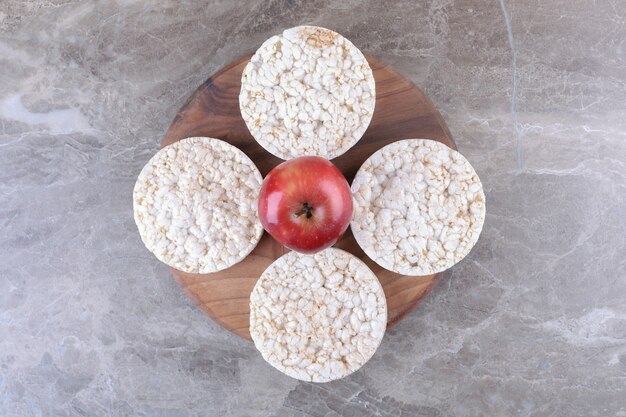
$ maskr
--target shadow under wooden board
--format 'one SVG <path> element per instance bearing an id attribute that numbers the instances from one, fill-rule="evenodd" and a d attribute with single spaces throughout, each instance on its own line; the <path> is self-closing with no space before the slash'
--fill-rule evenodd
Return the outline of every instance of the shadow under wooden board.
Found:
<path id="1" fill-rule="evenodd" d="M 376 105 L 372 121 L 364 136 L 353 148 L 333 161 L 344 174 L 350 183 L 362 163 L 373 153 L 382 147 L 399 139 L 416 138 L 425 138 L 437 140 L 456 150 L 455 144 L 441 116 L 430 100 L 413 83 L 402 76 L 390 66 L 375 58 L 367 56 L 376 82 Z M 282 161 L 264 150 L 251 136 L 240 114 L 238 98 L 242 71 L 252 55 L 247 55 L 227 65 L 202 84 L 179 111 L 165 135 L 162 147 L 191 136 L 206 136 L 221 139 L 239 148 L 253 160 L 263 176 Z M 244 338 L 249 339 L 249 296 L 261 273 L 277 258 L 288 251 L 265 232 L 257 247 L 246 259 L 226 270 L 209 274 L 189 274 L 170 268 L 172 274 L 188 296 L 209 316 L 225 328 Z M 409 313 L 434 285 L 440 274 L 418 277 L 403 276 L 383 269 L 368 258 L 357 244 L 350 229 L 335 246 L 348 251 L 362 259 L 376 273 L 384 288 L 388 306 L 388 327 L 392 326 Z"/>

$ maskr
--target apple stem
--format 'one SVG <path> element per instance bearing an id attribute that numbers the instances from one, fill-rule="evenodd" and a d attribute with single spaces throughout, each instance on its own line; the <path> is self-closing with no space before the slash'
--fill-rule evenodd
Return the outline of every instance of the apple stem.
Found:
<path id="1" fill-rule="evenodd" d="M 312 213 L 313 207 L 306 202 L 304 203 L 303 203 L 302 207 L 299 211 L 295 213 L 297 217 L 302 215 L 305 214 L 307 219 L 311 218 L 313 214 Z"/>

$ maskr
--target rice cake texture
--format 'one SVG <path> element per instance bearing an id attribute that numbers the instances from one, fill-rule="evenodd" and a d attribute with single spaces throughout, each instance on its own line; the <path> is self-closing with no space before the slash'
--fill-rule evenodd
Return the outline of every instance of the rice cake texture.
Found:
<path id="1" fill-rule="evenodd" d="M 250 332 L 255 345 L 266 361 L 282 372 L 296 379 L 315 382 L 326 382 L 344 377 L 360 368 L 369 360 L 379 346 L 385 332 L 387 317 L 386 299 L 381 285 L 374 273 L 358 258 L 340 249 L 330 248 L 312 255 L 290 252 L 278 259 L 266 269 L 252 291 L 250 298 Z"/>
<path id="2" fill-rule="evenodd" d="M 372 155 L 359 169 L 351 186 L 355 204 L 355 212 L 351 225 L 352 231 L 358 243 L 367 255 L 381 266 L 391 271 L 406 275 L 418 276 L 434 274 L 446 270 L 464 258 L 470 251 L 478 239 L 484 222 L 486 209 L 484 192 L 480 181 L 472 166 L 460 153 L 437 141 L 422 139 L 406 139 L 387 145 Z"/>
<path id="3" fill-rule="evenodd" d="M 179 141 L 160 150 L 143 168 L 134 187 L 134 218 L 145 246 L 161 261 L 174 268 L 188 273 L 210 273 L 225 269 L 241 261 L 254 249 L 261 237 L 263 229 L 257 214 L 257 200 L 262 180 L 262 176 L 252 161 L 239 149 L 221 140 L 204 137 L 193 137 Z"/>
<path id="4" fill-rule="evenodd" d="M 282 34 L 271 37 L 258 49 L 244 69 L 239 99 L 242 116 L 252 135 L 262 147 L 283 160 L 305 155 L 314 155 L 332 159 L 344 153 L 360 139 L 370 123 L 375 108 L 375 82 L 371 68 L 362 53 L 348 40 L 336 32 L 324 28 L 312 26 L 300 26 L 285 30 Z"/>

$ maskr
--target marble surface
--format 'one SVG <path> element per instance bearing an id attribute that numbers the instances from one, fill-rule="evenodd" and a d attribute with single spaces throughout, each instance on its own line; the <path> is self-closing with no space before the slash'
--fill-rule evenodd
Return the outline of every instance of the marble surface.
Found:
<path id="1" fill-rule="evenodd" d="M 622 0 L 539 0 L 329 1 L 143 1 L 1 0 L 0 5 L 0 345 L 0 416 L 35 416 L 626 416 L 626 2 Z M 488 213 L 482 238 L 471 254 L 445 277 L 414 313 L 387 334 L 379 351 L 365 368 L 344 380 L 322 385 L 296 382 L 267 366 L 252 345 L 223 330 L 200 313 L 173 282 L 165 268 L 143 248 L 132 219 L 131 190 L 141 167 L 155 151 L 174 114 L 193 89 L 224 64 L 257 47 L 266 38 L 284 28 L 304 23 L 323 25 L 343 33 L 364 51 L 390 62 L 424 89 L 441 111 L 459 147 L 476 168 L 485 186 Z"/>

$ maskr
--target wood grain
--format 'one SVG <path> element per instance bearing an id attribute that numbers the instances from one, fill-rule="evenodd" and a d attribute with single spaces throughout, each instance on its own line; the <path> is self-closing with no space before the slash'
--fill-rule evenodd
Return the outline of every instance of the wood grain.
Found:
<path id="1" fill-rule="evenodd" d="M 413 138 L 426 138 L 438 140 L 455 149 L 455 144 L 441 116 L 428 98 L 411 82 L 399 74 L 391 67 L 375 58 L 367 56 L 376 80 L 376 106 L 371 124 L 362 139 L 350 150 L 333 161 L 351 182 L 361 164 L 373 153 L 385 145 L 400 139 Z M 238 147 L 254 161 L 264 176 L 275 166 L 282 161 L 264 150 L 251 136 L 240 114 L 238 102 L 241 74 L 251 56 L 247 55 L 226 66 L 211 77 L 194 92 L 175 117 L 164 138 L 162 146 L 193 136 L 206 136 L 222 139 Z M 226 270 L 210 274 L 189 274 L 170 268 L 172 274 L 188 296 L 209 316 L 222 326 L 243 338 L 250 339 L 248 328 L 249 318 L 249 296 L 260 274 L 277 258 L 287 251 L 265 232 L 256 249 L 240 263 Z M 393 326 L 415 307 L 434 285 L 440 274 L 420 277 L 412 277 L 396 274 L 379 267 L 364 254 L 349 230 L 336 245 L 352 253 L 364 260 L 376 274 L 383 285 L 388 305 L 388 326 Z"/>

